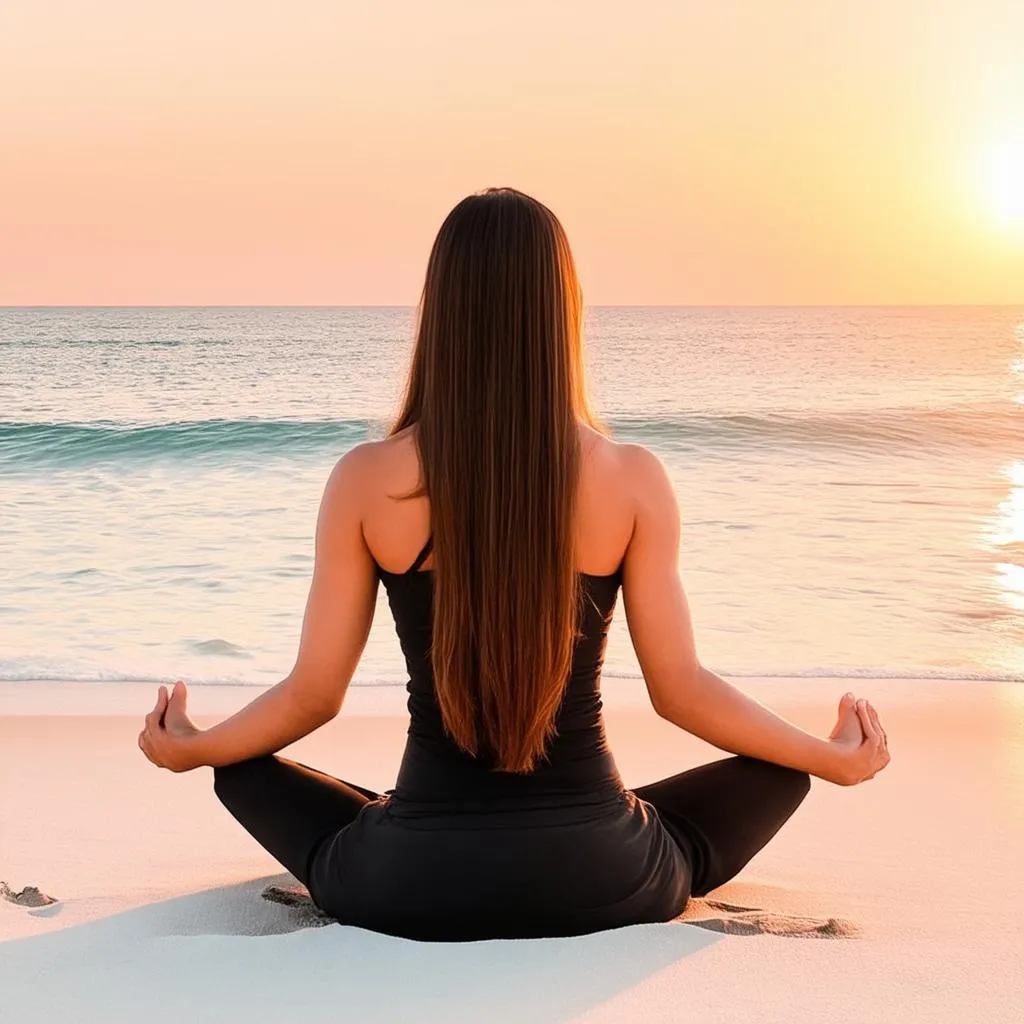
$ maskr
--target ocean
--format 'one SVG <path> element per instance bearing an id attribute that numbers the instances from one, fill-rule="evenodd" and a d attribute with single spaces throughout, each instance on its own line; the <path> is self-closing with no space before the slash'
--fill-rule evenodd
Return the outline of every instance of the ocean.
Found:
<path id="1" fill-rule="evenodd" d="M 1024 679 L 1024 308 L 630 308 L 588 309 L 585 344 L 593 404 L 615 437 L 656 449 L 671 473 L 684 522 L 680 570 L 689 596 L 701 661 L 725 676 Z M 337 457 L 362 440 L 382 435 L 397 406 L 412 345 L 414 310 L 403 308 L 261 308 L 0 308 L 0 680 L 187 680 L 193 683 L 277 683 L 293 666 L 312 567 L 314 524 L 323 487 Z M 395 686 L 407 678 L 382 587 L 375 621 L 353 685 Z M 606 685 L 636 686 L 640 676 L 620 603 L 607 649 Z"/>

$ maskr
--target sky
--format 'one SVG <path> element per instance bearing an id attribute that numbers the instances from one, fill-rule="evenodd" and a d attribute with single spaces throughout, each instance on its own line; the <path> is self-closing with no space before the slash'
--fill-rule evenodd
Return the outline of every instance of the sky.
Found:
<path id="1" fill-rule="evenodd" d="M 1024 0 L 634 0 L 350 2 L 346 0 L 0 0 L 0 305 L 416 304 L 432 239 L 449 209 L 466 194 L 491 185 L 513 185 L 548 203 L 568 230 L 589 304 L 803 304 L 1024 303 Z"/>

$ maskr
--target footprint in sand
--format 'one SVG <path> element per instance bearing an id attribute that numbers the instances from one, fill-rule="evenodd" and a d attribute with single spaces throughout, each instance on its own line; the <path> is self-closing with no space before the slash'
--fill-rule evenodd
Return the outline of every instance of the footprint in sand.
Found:
<path id="1" fill-rule="evenodd" d="M 336 919 L 332 918 L 314 904 L 306 888 L 300 885 L 292 886 L 269 885 L 261 893 L 262 897 L 271 902 L 294 908 L 301 922 L 310 927 L 319 927 L 336 923 Z"/>
<path id="2" fill-rule="evenodd" d="M 859 930 L 853 923 L 835 918 L 820 919 L 787 915 L 707 899 L 693 899 L 687 910 L 696 916 L 683 918 L 683 922 L 727 934 L 740 935 L 768 934 L 788 937 L 811 938 L 853 938 L 859 936 Z M 285 886 L 269 885 L 262 892 L 262 898 L 296 909 L 306 926 L 318 927 L 337 922 L 313 903 L 305 886 Z"/>
<path id="3" fill-rule="evenodd" d="M 6 882 L 0 881 L 0 896 L 7 900 L 20 906 L 34 908 L 44 907 L 59 902 L 54 898 L 44 893 L 34 886 L 28 886 L 15 893 Z"/>
<path id="4" fill-rule="evenodd" d="M 768 934 L 787 937 L 804 938 L 856 938 L 860 933 L 859 928 L 851 922 L 836 918 L 815 918 L 787 915 L 761 909 L 736 905 L 714 900 L 693 899 L 687 909 L 687 915 L 681 922 L 732 935 L 749 935 Z"/>

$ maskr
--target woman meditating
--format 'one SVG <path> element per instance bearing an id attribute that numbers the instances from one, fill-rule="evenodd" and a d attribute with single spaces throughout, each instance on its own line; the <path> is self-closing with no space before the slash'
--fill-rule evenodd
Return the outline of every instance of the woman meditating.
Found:
<path id="1" fill-rule="evenodd" d="M 360 444 L 340 458 L 327 480 L 316 527 L 315 564 L 296 662 L 288 677 L 216 727 L 200 731 L 187 717 L 185 683 L 161 688 L 138 742 L 152 763 L 179 772 L 212 765 L 215 793 L 241 825 L 308 888 L 315 905 L 343 923 L 416 939 L 453 940 L 567 935 L 674 918 L 689 900 L 727 882 L 769 841 L 804 799 L 812 775 L 845 786 L 869 779 L 889 762 L 885 734 L 870 703 L 844 695 L 831 737 L 820 739 L 786 722 L 700 664 L 678 569 L 680 524 L 675 494 L 661 461 L 641 445 L 616 443 L 605 433 L 587 403 L 581 348 L 582 297 L 568 243 L 560 223 L 544 205 L 512 189 L 495 189 L 463 199 L 444 221 L 430 255 L 404 404 L 386 439 Z M 370 630 L 379 583 L 386 589 L 408 670 L 409 733 L 395 788 L 381 794 L 275 754 L 337 716 Z M 625 788 L 605 736 L 599 684 L 606 640 L 620 588 L 630 634 L 654 709 L 660 717 L 734 755 L 634 789 Z"/>

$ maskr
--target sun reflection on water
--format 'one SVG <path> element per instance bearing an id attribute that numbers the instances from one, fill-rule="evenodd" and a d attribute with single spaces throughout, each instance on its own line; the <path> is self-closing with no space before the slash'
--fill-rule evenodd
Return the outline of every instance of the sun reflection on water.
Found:
<path id="1" fill-rule="evenodd" d="M 1024 611 L 1024 567 L 1011 563 L 1002 562 L 996 564 L 998 584 L 1000 588 L 1002 600 L 1013 609 L 1019 611 Z"/>
<path id="2" fill-rule="evenodd" d="M 1006 468 L 1004 472 L 1010 481 L 1011 487 L 1008 495 L 999 505 L 997 509 L 999 517 L 992 540 L 995 545 L 1004 546 L 1024 543 L 1024 461 L 1018 461 Z"/>
<path id="3" fill-rule="evenodd" d="M 1004 472 L 1010 482 L 1009 494 L 997 506 L 997 519 L 991 539 L 1000 559 L 994 566 L 997 576 L 997 586 L 1001 600 L 1015 610 L 1024 611 L 1024 565 L 1020 564 L 1024 559 L 1024 461 L 1018 460 L 1005 467 Z M 1012 368 L 1015 375 L 1024 376 L 1024 359 L 1015 360 Z M 1024 346 L 1024 320 L 1016 326 L 1015 337 Z M 1016 404 L 1024 404 L 1024 392 L 1019 392 L 1015 397 Z"/>

